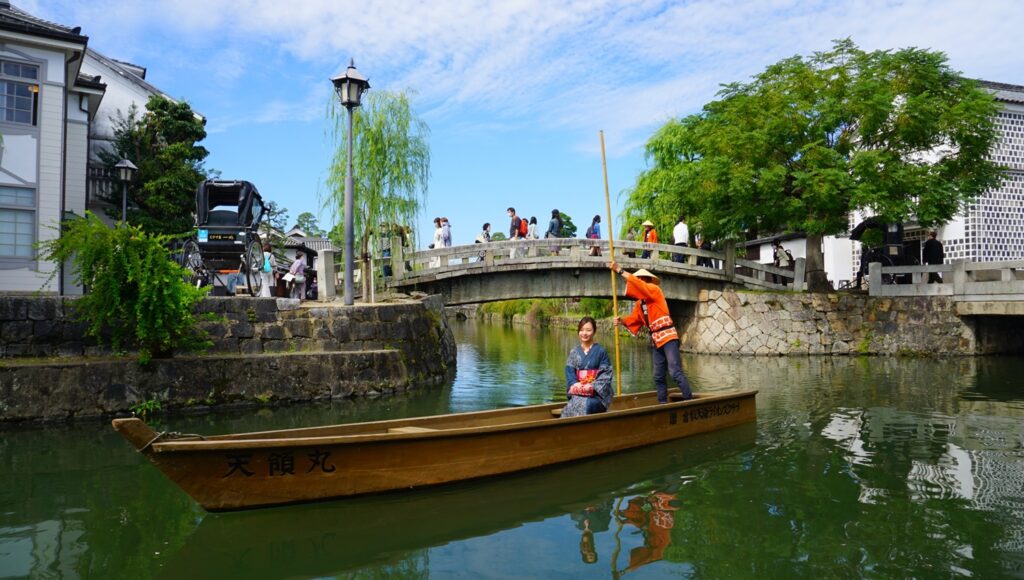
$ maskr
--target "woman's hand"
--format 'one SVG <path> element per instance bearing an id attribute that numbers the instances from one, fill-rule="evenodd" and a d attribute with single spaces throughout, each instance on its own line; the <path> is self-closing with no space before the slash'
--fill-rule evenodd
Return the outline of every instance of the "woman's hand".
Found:
<path id="1" fill-rule="evenodd" d="M 595 391 L 593 387 L 589 385 L 584 385 L 580 383 L 575 383 L 569 390 L 569 395 L 580 396 L 584 396 L 589 397 L 594 395 Z"/>

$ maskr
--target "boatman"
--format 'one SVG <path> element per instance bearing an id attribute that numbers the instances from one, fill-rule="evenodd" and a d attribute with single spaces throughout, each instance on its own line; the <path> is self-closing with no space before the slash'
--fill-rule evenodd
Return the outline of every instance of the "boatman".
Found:
<path id="1" fill-rule="evenodd" d="M 644 326 L 650 330 L 652 342 L 653 374 L 659 402 L 665 404 L 668 400 L 666 370 L 670 374 L 682 393 L 684 400 L 692 399 L 693 395 L 688 381 L 681 367 L 679 338 L 670 315 L 666 301 L 660 287 L 660 279 L 645 269 L 641 269 L 632 274 L 625 271 L 613 260 L 608 266 L 615 272 L 621 275 L 626 281 L 626 296 L 636 300 L 632 314 L 622 318 L 615 316 L 614 323 L 618 326 L 624 326 L 635 336 Z"/>

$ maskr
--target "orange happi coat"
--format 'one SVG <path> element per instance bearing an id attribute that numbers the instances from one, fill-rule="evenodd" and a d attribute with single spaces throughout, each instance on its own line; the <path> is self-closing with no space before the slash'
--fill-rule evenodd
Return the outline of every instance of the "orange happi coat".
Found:
<path id="1" fill-rule="evenodd" d="M 622 318 L 623 325 L 634 335 L 642 328 L 646 326 L 650 329 L 653 342 L 658 349 L 668 342 L 679 338 L 670 315 L 666 301 L 660 288 L 657 284 L 646 282 L 635 276 L 627 273 L 626 297 L 637 299 L 633 311 L 630 315 Z M 646 306 L 646 317 L 644 310 Z"/>

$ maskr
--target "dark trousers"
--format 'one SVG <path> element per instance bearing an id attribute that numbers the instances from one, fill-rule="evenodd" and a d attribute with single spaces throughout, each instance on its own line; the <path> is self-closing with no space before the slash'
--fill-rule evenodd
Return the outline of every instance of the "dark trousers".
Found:
<path id="1" fill-rule="evenodd" d="M 930 272 L 928 276 L 928 283 L 943 283 L 940 273 L 936 272 Z"/>
<path id="2" fill-rule="evenodd" d="M 693 395 L 688 381 L 682 369 L 679 344 L 679 340 L 672 340 L 660 347 L 652 349 L 654 379 L 659 402 L 664 403 L 668 401 L 668 396 L 666 378 L 666 370 L 670 374 L 682 393 L 684 399 L 691 399 Z"/>
<path id="3" fill-rule="evenodd" d="M 687 255 L 681 254 L 672 254 L 672 261 L 676 263 L 684 263 Z M 688 247 L 688 243 L 677 243 L 673 245 L 681 247 Z"/>

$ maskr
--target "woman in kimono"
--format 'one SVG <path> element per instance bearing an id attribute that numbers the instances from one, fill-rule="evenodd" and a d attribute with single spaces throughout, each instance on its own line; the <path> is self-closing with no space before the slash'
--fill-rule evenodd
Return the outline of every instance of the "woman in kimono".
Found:
<path id="1" fill-rule="evenodd" d="M 568 402 L 562 412 L 562 417 L 570 417 L 605 412 L 610 406 L 614 394 L 612 384 L 612 366 L 606 350 L 593 340 L 596 333 L 596 321 L 590 316 L 582 318 L 578 326 L 580 344 L 571 350 L 565 368 L 567 395 Z"/>

